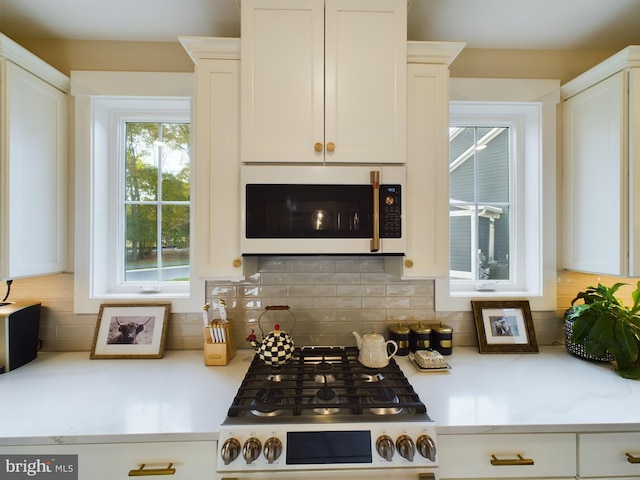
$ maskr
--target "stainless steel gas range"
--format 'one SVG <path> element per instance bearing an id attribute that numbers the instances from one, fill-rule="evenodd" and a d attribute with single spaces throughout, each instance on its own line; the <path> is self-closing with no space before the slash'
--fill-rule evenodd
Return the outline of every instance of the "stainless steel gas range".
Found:
<path id="1" fill-rule="evenodd" d="M 358 349 L 351 347 L 305 347 L 295 350 L 292 360 L 282 367 L 268 367 L 255 356 L 229 410 L 220 432 L 217 473 L 219 479 L 271 478 L 340 479 L 366 478 L 371 479 L 438 479 L 438 463 L 435 424 L 428 416 L 426 408 L 395 361 L 391 359 L 389 366 L 374 370 L 362 366 L 358 361 Z"/>

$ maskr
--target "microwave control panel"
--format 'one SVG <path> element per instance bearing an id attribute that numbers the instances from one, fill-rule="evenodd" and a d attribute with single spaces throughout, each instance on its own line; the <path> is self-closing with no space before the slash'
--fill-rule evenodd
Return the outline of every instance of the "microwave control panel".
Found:
<path id="1" fill-rule="evenodd" d="M 380 185 L 379 195 L 380 193 L 380 238 L 401 238 L 402 234 L 401 203 L 401 185 Z"/>

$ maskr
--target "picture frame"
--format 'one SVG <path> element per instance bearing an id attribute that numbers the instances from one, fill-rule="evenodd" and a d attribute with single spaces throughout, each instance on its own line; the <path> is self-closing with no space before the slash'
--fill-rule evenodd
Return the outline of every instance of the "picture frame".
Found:
<path id="1" fill-rule="evenodd" d="M 525 301 L 471 301 L 476 325 L 479 353 L 538 353 L 538 349 L 529 302 Z"/>
<path id="2" fill-rule="evenodd" d="M 165 346 L 170 304 L 160 303 L 140 303 L 136 304 L 102 304 L 99 311 L 90 355 L 90 359 L 155 359 L 163 357 Z"/>

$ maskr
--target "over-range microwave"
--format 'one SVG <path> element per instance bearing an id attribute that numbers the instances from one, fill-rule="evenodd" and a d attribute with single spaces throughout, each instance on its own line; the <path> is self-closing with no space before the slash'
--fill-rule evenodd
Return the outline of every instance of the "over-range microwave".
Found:
<path id="1" fill-rule="evenodd" d="M 405 253 L 406 240 L 404 218 L 405 203 L 403 197 L 407 169 L 402 166 L 309 166 L 244 165 L 241 172 L 242 189 L 241 204 L 242 220 L 241 250 L 244 255 L 261 254 L 370 254 L 401 255 Z"/>

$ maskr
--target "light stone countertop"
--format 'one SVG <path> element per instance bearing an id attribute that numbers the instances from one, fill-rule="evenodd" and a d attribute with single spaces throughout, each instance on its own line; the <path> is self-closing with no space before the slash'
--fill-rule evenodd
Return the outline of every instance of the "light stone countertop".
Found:
<path id="1" fill-rule="evenodd" d="M 452 368 L 449 373 L 419 373 L 403 358 L 403 369 L 436 423 L 439 434 L 455 433 L 564 432 L 640 431 L 640 381 L 623 379 L 615 373 L 610 365 L 586 361 L 569 355 L 563 346 L 540 348 L 540 354 L 478 354 L 476 348 L 454 348 L 453 355 L 445 358 Z"/>
<path id="2" fill-rule="evenodd" d="M 202 350 L 166 351 L 164 359 L 150 360 L 90 360 L 88 352 L 40 353 L 36 360 L 13 371 L 0 375 L 0 445 L 59 444 L 121 442 L 216 440 L 219 428 L 253 356 L 253 350 L 240 350 L 228 366 L 203 366 Z M 452 369 L 445 373 L 423 373 L 413 367 L 406 356 L 397 359 L 437 425 L 438 435 L 487 432 L 551 432 L 640 431 L 640 381 L 623 380 L 607 366 L 576 359 L 560 347 L 541 347 L 541 354 L 478 354 L 475 348 L 457 347 L 451 356 L 445 357 Z"/>

